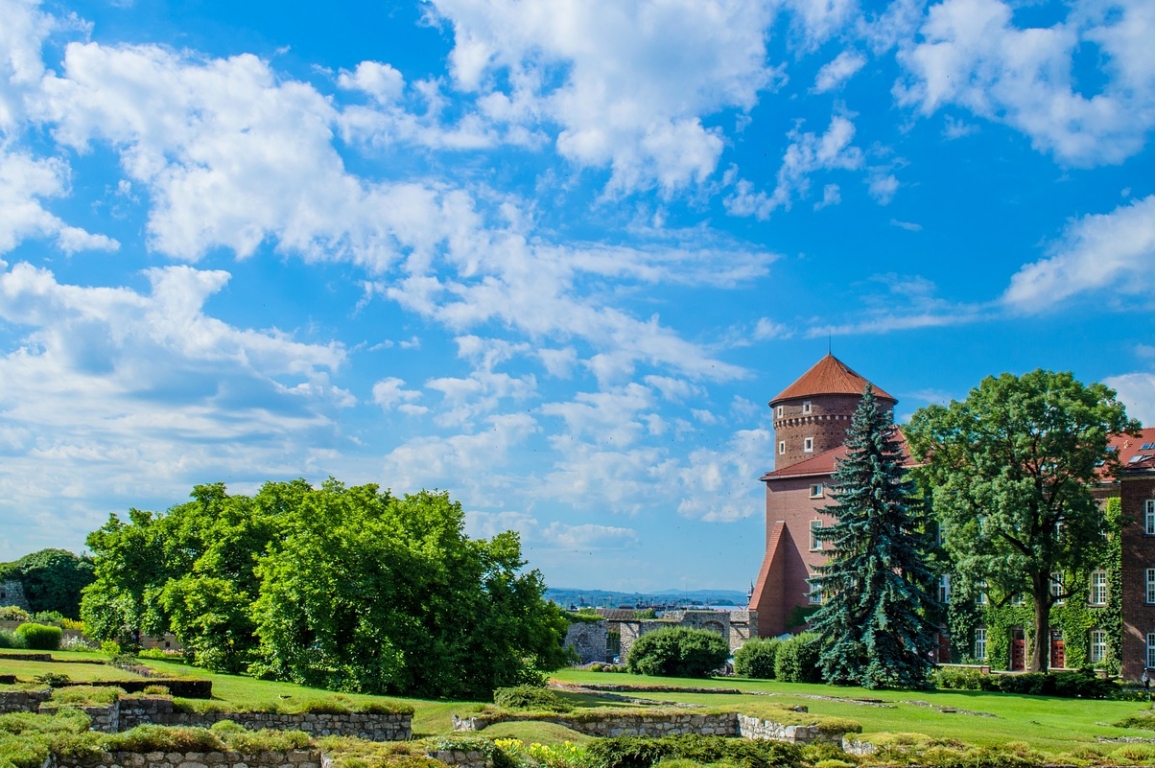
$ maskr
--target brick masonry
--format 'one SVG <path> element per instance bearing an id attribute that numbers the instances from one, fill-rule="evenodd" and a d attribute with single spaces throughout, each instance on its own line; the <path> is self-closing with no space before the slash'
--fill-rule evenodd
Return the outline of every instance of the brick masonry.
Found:
<path id="1" fill-rule="evenodd" d="M 1136 680 L 1141 676 L 1147 661 L 1146 634 L 1155 632 L 1155 604 L 1148 604 L 1146 598 L 1146 569 L 1155 568 L 1155 536 L 1145 535 L 1144 508 L 1146 500 L 1155 499 L 1155 472 L 1149 471 L 1123 473 L 1119 485 L 1122 516 L 1128 521 L 1123 528 L 1121 537 L 1123 634 L 1121 644 L 1122 674 L 1125 679 Z"/>

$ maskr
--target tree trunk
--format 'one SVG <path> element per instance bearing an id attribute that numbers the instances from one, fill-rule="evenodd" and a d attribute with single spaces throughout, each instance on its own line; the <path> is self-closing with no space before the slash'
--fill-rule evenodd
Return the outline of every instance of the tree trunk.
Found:
<path id="1" fill-rule="evenodd" d="M 1032 592 L 1034 607 L 1034 632 L 1029 672 L 1047 672 L 1050 658 L 1050 627 L 1049 623 L 1050 593 L 1050 573 L 1034 574 L 1032 581 Z"/>

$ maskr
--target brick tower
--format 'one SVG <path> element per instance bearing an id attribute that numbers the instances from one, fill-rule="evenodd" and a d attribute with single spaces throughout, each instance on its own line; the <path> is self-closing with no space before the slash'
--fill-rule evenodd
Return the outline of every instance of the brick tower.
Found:
<path id="1" fill-rule="evenodd" d="M 775 469 L 761 478 L 766 484 L 766 551 L 748 608 L 757 611 L 759 637 L 772 637 L 799 629 L 805 610 L 816 605 L 808 584 L 815 567 L 827 560 L 820 543 L 810 533 L 834 521 L 821 511 L 829 502 L 826 492 L 837 459 L 844 455 L 846 432 L 868 381 L 829 353 L 770 402 L 775 428 Z M 872 384 L 875 396 L 884 408 L 893 409 L 897 400 Z"/>

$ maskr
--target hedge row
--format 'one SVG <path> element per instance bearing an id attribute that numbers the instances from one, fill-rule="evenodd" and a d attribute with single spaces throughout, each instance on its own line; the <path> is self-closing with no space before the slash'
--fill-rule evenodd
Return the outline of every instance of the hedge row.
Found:
<path id="1" fill-rule="evenodd" d="M 1100 677 L 1092 671 L 1068 671 L 1047 673 L 1001 674 L 986 674 L 974 669 L 947 669 L 936 671 L 935 680 L 937 687 L 947 689 L 993 691 L 997 692 L 1075 698 L 1099 699 L 1110 698 L 1118 692 L 1119 687 L 1109 680 Z"/>

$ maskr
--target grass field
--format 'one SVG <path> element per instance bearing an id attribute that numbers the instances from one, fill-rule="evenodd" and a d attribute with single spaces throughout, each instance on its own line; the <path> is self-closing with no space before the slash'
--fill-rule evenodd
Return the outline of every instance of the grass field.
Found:
<path id="1" fill-rule="evenodd" d="M 805 705 L 813 714 L 854 719 L 862 724 L 865 739 L 876 733 L 913 732 L 980 745 L 1022 742 L 1049 753 L 1065 753 L 1099 738 L 1137 737 L 1155 739 L 1155 732 L 1122 729 L 1110 725 L 1128 716 L 1151 711 L 1147 703 L 1085 700 L 964 691 L 875 691 L 819 685 L 793 684 L 735 679 L 683 680 L 570 670 L 555 672 L 553 681 L 569 685 L 599 683 L 741 689 L 742 693 L 691 693 L 631 691 L 625 694 L 659 704 L 673 702 L 748 711 L 766 706 Z M 296 685 L 214 673 L 168 661 L 142 660 L 144 665 L 170 675 L 211 678 L 214 698 L 240 710 L 299 706 L 308 701 L 333 698 L 331 692 Z M 45 672 L 65 673 L 77 681 L 112 681 L 133 678 L 132 674 L 109 666 L 80 662 L 97 660 L 93 654 L 60 654 L 53 655 L 63 660 L 55 663 L 18 661 L 0 655 L 0 673 L 14 673 L 25 682 Z M 414 709 L 414 737 L 448 735 L 451 731 L 451 714 L 462 716 L 480 711 L 485 703 L 376 697 L 358 694 L 339 694 L 349 704 L 389 701 L 411 705 Z M 534 722 L 497 724 L 483 734 L 549 743 L 587 738 L 556 725 Z M 621 707 L 625 704 L 589 694 L 563 693 L 575 707 Z M 870 699 L 884 707 L 853 700 Z"/>

